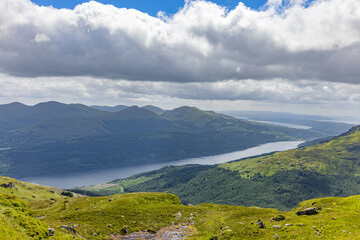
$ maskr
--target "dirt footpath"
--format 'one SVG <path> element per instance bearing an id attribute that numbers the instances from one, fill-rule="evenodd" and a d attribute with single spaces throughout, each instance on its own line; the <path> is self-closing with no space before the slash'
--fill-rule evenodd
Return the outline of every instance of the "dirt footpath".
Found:
<path id="1" fill-rule="evenodd" d="M 143 239 L 170 240 L 180 240 L 185 239 L 189 236 L 190 236 L 193 231 L 194 233 L 194 227 L 191 225 L 173 225 L 162 228 L 155 233 L 144 232 L 140 232 L 132 233 L 128 235 L 124 235 L 114 236 L 113 239 L 116 240 L 134 240 Z"/>

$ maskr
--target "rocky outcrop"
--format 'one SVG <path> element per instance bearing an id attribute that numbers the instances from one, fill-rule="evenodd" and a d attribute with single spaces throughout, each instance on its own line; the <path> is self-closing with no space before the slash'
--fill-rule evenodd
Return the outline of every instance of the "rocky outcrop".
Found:
<path id="1" fill-rule="evenodd" d="M 1 187 L 8 188 L 16 188 L 15 184 L 13 182 L 9 182 L 9 183 L 6 184 L 6 183 L 0 185 Z"/>
<path id="2" fill-rule="evenodd" d="M 265 228 L 265 224 L 259 219 L 256 223 L 259 227 L 260 228 Z"/>
<path id="3" fill-rule="evenodd" d="M 300 216 L 301 215 L 314 215 L 318 214 L 317 208 L 313 207 L 309 208 L 307 208 L 300 210 L 296 212 L 296 215 Z"/>
<path id="4" fill-rule="evenodd" d="M 48 228 L 49 234 L 49 236 L 53 236 L 55 234 L 55 230 L 52 228 Z"/>
<path id="5" fill-rule="evenodd" d="M 63 225 L 58 228 L 63 228 L 63 229 L 71 231 L 73 234 L 76 234 L 76 231 L 74 227 L 70 226 Z"/>

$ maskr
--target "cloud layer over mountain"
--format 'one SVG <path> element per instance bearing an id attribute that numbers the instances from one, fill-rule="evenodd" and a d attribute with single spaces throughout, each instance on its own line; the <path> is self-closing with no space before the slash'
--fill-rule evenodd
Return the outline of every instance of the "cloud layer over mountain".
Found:
<path id="1" fill-rule="evenodd" d="M 251 10 L 240 3 L 237 8 L 229 12 L 224 8 L 212 3 L 203 1 L 190 1 L 175 15 L 156 18 L 132 9 L 120 9 L 110 5 L 104 5 L 94 1 L 77 6 L 74 10 L 40 7 L 27 0 L 3 0 L 0 4 L 0 68 L 2 72 L 13 75 L 30 77 L 47 76 L 88 76 L 119 79 L 181 82 L 202 82 L 235 79 L 253 79 L 257 80 L 279 78 L 294 80 L 317 80 L 354 83 L 359 83 L 360 67 L 360 2 L 356 0 L 318 0 L 306 8 L 303 1 L 290 1 L 281 6 L 278 0 L 270 0 L 263 11 Z"/>
<path id="2" fill-rule="evenodd" d="M 160 14 L 157 18 L 133 9 L 118 8 L 93 1 L 79 5 L 73 10 L 38 6 L 27 0 L 1 0 L 0 8 L 0 102 L 6 102 L 19 99 L 50 99 L 67 102 L 73 100 L 95 104 L 97 100 L 120 103 L 152 103 L 154 99 L 172 103 L 183 100 L 208 101 L 257 101 L 294 104 L 328 104 L 358 107 L 360 103 L 360 0 L 317 0 L 310 3 L 304 0 L 271 0 L 259 11 L 248 8 L 241 3 L 234 9 L 230 11 L 211 2 L 187 0 L 183 8 L 173 15 Z"/>

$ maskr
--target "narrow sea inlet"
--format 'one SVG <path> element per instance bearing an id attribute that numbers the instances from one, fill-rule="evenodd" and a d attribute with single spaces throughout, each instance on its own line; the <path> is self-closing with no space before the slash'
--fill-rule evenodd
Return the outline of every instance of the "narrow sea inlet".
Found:
<path id="1" fill-rule="evenodd" d="M 52 186 L 60 188 L 68 188 L 79 187 L 87 185 L 93 185 L 107 182 L 116 179 L 125 178 L 140 173 L 155 170 L 167 166 L 178 166 L 190 164 L 196 164 L 207 165 L 218 164 L 240 159 L 277 151 L 282 151 L 296 148 L 300 144 L 304 141 L 283 141 L 277 142 L 269 143 L 247 149 L 223 154 L 193 158 L 184 159 L 176 161 L 141 165 L 126 167 L 122 167 L 107 169 L 94 170 L 88 171 L 57 174 L 38 176 L 21 178 L 18 180 L 35 183 L 47 186 Z"/>

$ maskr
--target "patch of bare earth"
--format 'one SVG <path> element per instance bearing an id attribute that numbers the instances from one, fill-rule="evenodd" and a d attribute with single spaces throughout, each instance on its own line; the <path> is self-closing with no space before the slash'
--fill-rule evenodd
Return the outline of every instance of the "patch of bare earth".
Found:
<path id="1" fill-rule="evenodd" d="M 143 239 L 170 240 L 180 240 L 185 239 L 189 236 L 194 232 L 194 228 L 193 225 L 184 225 L 178 224 L 180 225 L 172 225 L 162 228 L 155 233 L 145 232 L 138 232 L 125 235 L 114 236 L 112 239 L 117 240 L 134 240 Z"/>

